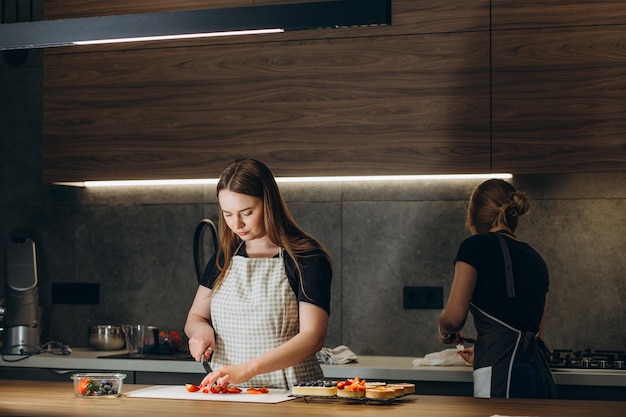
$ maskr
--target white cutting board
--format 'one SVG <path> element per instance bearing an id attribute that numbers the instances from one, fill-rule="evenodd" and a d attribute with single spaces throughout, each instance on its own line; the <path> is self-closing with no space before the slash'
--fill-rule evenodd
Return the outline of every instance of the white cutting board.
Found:
<path id="1" fill-rule="evenodd" d="M 289 396 L 291 391 L 275 389 L 270 389 L 268 394 L 248 394 L 244 392 L 237 394 L 224 394 L 204 393 L 200 391 L 194 392 L 188 392 L 184 385 L 177 385 L 173 386 L 165 385 L 158 385 L 129 392 L 125 394 L 126 397 L 145 398 L 177 399 L 192 400 L 217 401 L 245 402 L 264 403 L 277 403 L 295 399 Z"/>

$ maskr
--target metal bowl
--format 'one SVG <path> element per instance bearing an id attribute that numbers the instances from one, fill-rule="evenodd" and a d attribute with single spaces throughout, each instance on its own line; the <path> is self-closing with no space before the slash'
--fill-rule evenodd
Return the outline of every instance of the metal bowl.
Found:
<path id="1" fill-rule="evenodd" d="M 111 325 L 98 325 L 91 327 L 89 337 L 90 345 L 97 350 L 107 351 L 116 350 L 120 350 L 124 346 L 125 340 L 121 326 Z"/>

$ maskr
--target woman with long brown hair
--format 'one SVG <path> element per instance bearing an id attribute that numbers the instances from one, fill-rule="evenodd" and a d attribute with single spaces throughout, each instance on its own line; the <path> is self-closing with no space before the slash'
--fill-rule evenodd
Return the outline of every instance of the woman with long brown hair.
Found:
<path id="1" fill-rule="evenodd" d="M 188 315 L 185 327 L 191 355 L 198 361 L 211 357 L 211 371 L 201 383 L 210 386 L 216 383 L 223 387 L 229 384 L 240 384 L 288 389 L 299 381 L 317 380 L 323 376 L 315 354 L 322 348 L 326 333 L 330 308 L 330 288 L 332 276 L 331 259 L 322 244 L 298 226 L 289 211 L 270 170 L 261 162 L 251 159 L 242 159 L 231 163 L 223 172 L 218 182 L 217 193 L 220 208 L 219 247 L 215 255 L 208 263 Z"/>

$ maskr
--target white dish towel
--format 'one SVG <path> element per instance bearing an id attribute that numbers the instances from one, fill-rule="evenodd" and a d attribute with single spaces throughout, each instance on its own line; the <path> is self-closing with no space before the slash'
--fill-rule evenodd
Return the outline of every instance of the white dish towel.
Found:
<path id="1" fill-rule="evenodd" d="M 353 362 L 358 362 L 358 358 L 346 345 L 341 345 L 334 348 L 323 348 L 318 352 L 316 354 L 318 362 L 331 365 L 352 363 Z"/>
<path id="2" fill-rule="evenodd" d="M 457 353 L 465 348 L 462 344 L 458 344 L 455 349 L 447 349 L 437 352 L 426 354 L 423 358 L 413 359 L 413 366 L 455 366 L 470 365 Z"/>

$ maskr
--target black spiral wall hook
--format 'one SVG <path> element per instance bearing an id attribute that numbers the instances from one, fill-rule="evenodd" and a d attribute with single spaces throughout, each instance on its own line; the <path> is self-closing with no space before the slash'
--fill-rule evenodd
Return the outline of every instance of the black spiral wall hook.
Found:
<path id="1" fill-rule="evenodd" d="M 203 240 L 205 228 L 209 228 L 212 234 L 213 247 L 215 252 L 217 252 L 218 244 L 217 229 L 214 223 L 209 219 L 202 219 L 196 227 L 194 235 L 193 244 L 194 263 L 197 281 L 199 282 L 202 276 L 204 267 L 203 260 L 204 249 Z"/>

